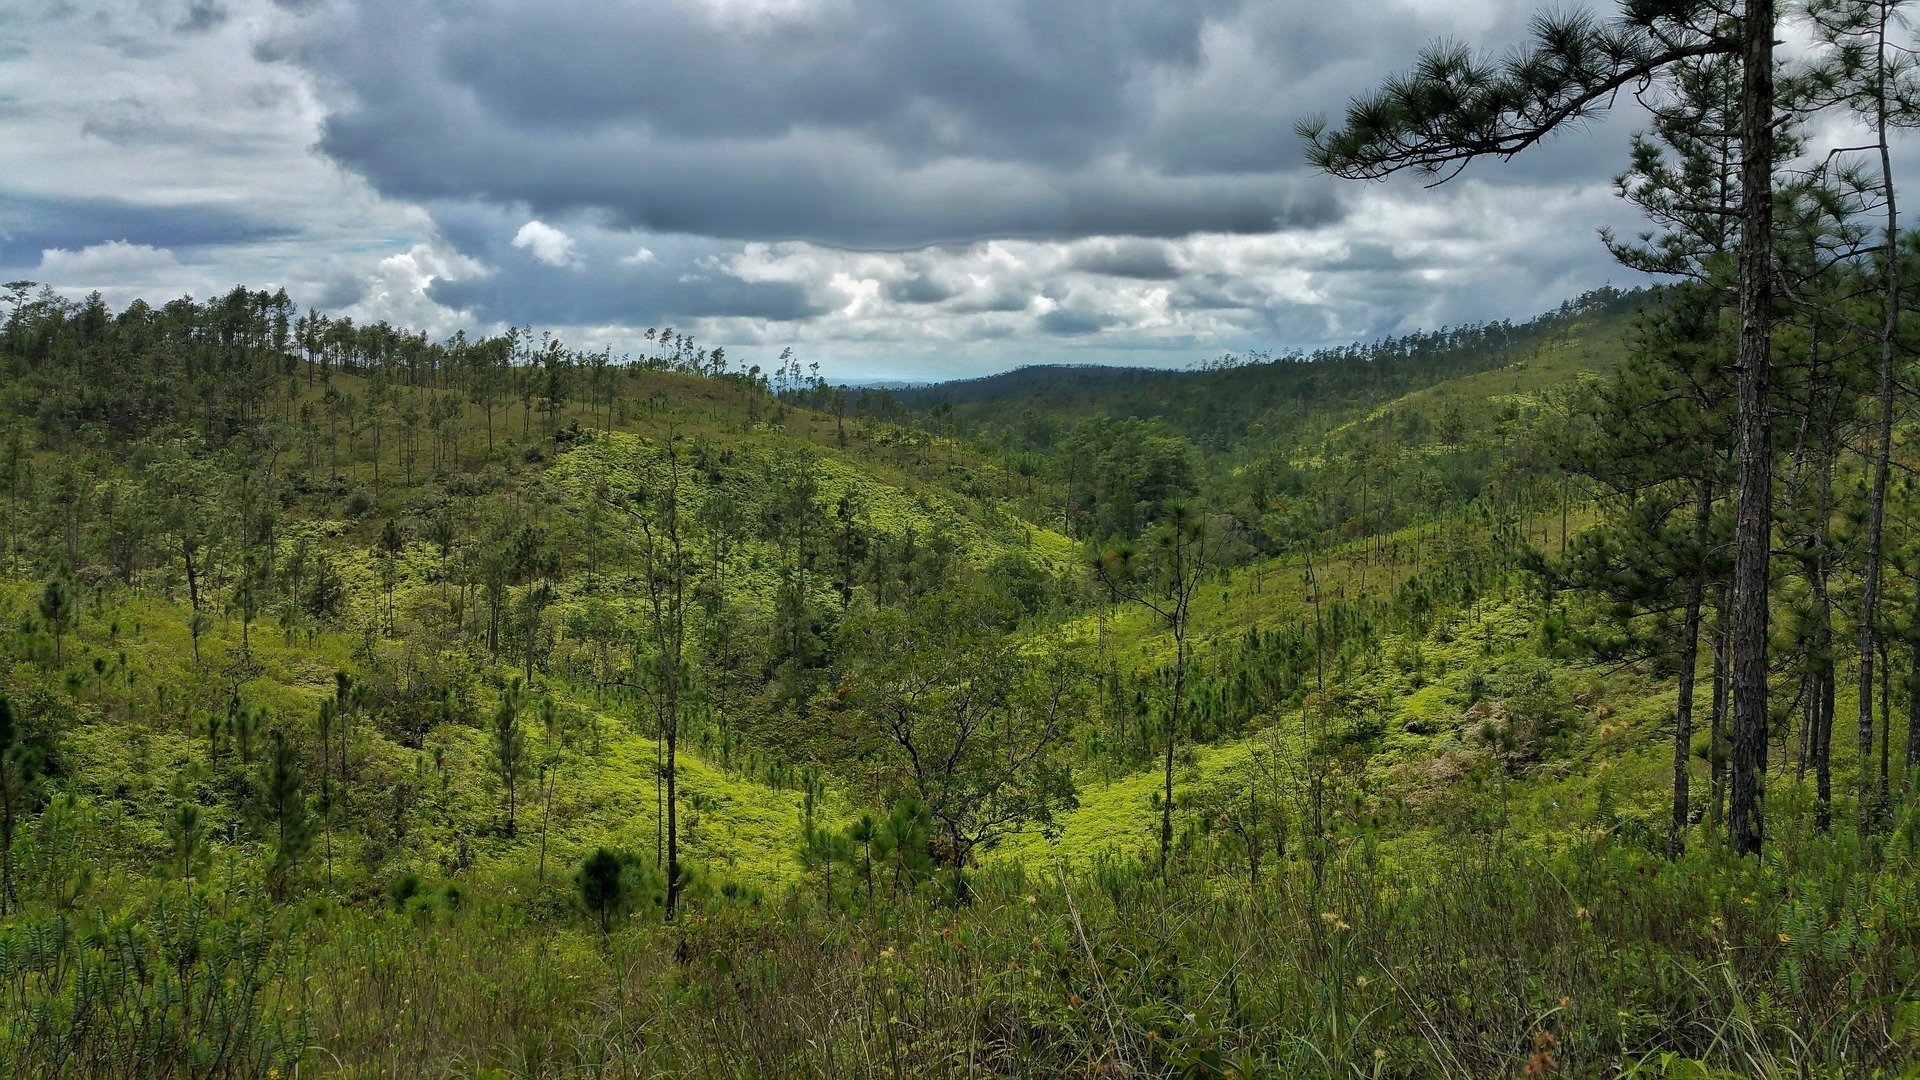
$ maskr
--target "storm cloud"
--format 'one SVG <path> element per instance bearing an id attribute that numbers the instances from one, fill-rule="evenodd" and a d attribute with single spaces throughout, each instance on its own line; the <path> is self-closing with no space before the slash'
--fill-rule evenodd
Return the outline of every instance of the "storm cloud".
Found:
<path id="1" fill-rule="evenodd" d="M 1303 171 L 1292 125 L 1304 111 L 1336 105 L 1345 93 L 1330 8 L 1244 0 L 984 0 L 962 5 L 916 0 L 657 0 L 558 7 L 533 0 L 481 0 L 457 6 L 348 5 L 262 49 L 313 71 L 335 105 L 323 124 L 321 147 L 392 195 L 419 200 L 478 197 L 548 215 L 590 210 L 623 227 L 736 239 L 803 239 L 840 247 L 894 248 L 980 239 L 1257 233 L 1327 224 L 1341 209 L 1328 183 Z M 1363 45 L 1404 47 L 1452 27 L 1402 8 L 1398 33 L 1367 35 Z"/>
<path id="2" fill-rule="evenodd" d="M 1293 126 L 1304 115 L 1333 112 L 1434 39 L 1452 37 L 1497 49 L 1523 31 L 1529 0 L 1386 0 L 1366 13 L 1290 0 L 624 0 L 588 5 L 482 0 L 400 5 L 320 0 L 28 0 L 22 18 L 0 26 L 0 167 L 0 275 L 48 280 L 63 291 L 286 285 L 299 299 L 363 319 L 388 318 L 443 333 L 531 323 L 590 346 L 632 344 L 646 326 L 675 325 L 736 353 L 795 344 L 837 376 L 934 377 L 1050 360 L 1180 364 L 1227 350 L 1283 349 L 1479 318 L 1520 317 L 1624 274 L 1609 264 L 1592 229 L 1635 224 L 1609 191 L 1633 118 L 1557 139 L 1509 165 L 1478 168 L 1443 188 L 1345 184 L 1307 170 Z"/>
<path id="3" fill-rule="evenodd" d="M 235 209 L 215 204 L 143 204 L 107 197 L 60 198 L 47 196 L 15 195 L 0 202 L 0 265 L 30 261 L 49 248 L 82 247 L 115 241 L 152 247 L 182 249 L 261 242 L 289 237 L 296 231 L 289 224 L 255 220 Z"/>

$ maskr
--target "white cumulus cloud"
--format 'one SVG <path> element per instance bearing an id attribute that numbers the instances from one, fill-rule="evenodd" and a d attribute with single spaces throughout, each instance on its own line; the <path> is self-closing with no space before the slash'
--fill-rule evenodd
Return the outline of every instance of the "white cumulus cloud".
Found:
<path id="1" fill-rule="evenodd" d="M 115 240 L 74 250 L 52 248 L 43 250 L 39 271 L 53 284 L 65 286 L 83 286 L 97 284 L 119 284 L 127 275 L 146 275 L 179 269 L 180 263 L 169 249 Z"/>
<path id="2" fill-rule="evenodd" d="M 565 232 L 536 219 L 529 221 L 520 228 L 512 242 L 512 247 L 528 250 L 535 259 L 550 266 L 561 267 L 579 266 L 579 258 L 576 252 L 574 240 Z"/>
<path id="3" fill-rule="evenodd" d="M 202 267 L 182 263 L 169 248 L 115 239 L 72 249 L 57 247 L 42 249 L 39 265 L 28 276 L 74 298 L 96 291 L 112 306 L 121 307 L 138 297 L 157 303 L 182 295 L 210 296 L 224 289 Z"/>

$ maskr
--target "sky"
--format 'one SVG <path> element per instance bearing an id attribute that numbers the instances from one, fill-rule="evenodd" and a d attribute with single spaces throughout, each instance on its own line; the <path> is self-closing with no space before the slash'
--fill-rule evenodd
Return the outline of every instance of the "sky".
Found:
<path id="1" fill-rule="evenodd" d="M 1495 48 L 1517 42 L 1538 5 L 1520 0 L 1375 0 L 1357 9 L 1316 0 L 617 0 L 567 5 L 543 0 L 9 0 L 0 28 L 0 280 L 31 279 L 76 297 L 97 289 L 112 303 L 284 286 L 302 306 L 444 334 L 530 324 L 585 348 L 635 348 L 645 328 L 670 326 L 757 363 L 788 347 L 835 379 L 935 380 L 1048 362 L 1183 366 L 1230 352 L 1305 348 L 1460 322 L 1530 316 L 1590 287 L 1639 283 L 1607 257 L 1594 230 L 1639 226 L 1611 189 L 1635 122 L 1625 114 L 1564 135 L 1510 163 L 1483 163 L 1437 189 L 1408 177 L 1381 184 L 1337 180 L 1308 169 L 1293 125 L 1311 113 L 1333 114 L 1438 38 Z"/>

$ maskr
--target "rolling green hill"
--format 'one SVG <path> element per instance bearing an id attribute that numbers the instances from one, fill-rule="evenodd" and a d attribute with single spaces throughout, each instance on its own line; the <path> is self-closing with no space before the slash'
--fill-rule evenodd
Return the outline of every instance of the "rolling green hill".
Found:
<path id="1" fill-rule="evenodd" d="M 1522 326 L 1473 327 L 1188 373 L 1031 369 L 965 384 L 857 396 L 786 369 L 766 378 L 680 337 L 623 363 L 519 336 L 442 341 L 298 313 L 285 297 L 240 291 L 204 304 L 25 303 L 1 332 L 0 788 L 6 869 L 0 938 L 0 1063 L 54 1075 L 700 1075 L 783 1074 L 1502 1075 L 1537 1066 L 1548 1047 L 1572 1074 L 1886 1074 L 1911 1057 L 1917 819 L 1894 797 L 1870 838 L 1821 828 L 1805 720 L 1830 688 L 1837 717 L 1852 716 L 1853 687 L 1818 665 L 1810 592 L 1791 579 L 1780 590 L 1775 854 L 1742 861 L 1724 847 L 1724 668 L 1710 623 L 1725 589 L 1703 585 L 1698 722 L 1680 763 L 1699 791 L 1679 851 L 1668 826 L 1680 678 L 1671 583 L 1712 560 L 1645 516 L 1688 504 L 1621 489 L 1623 422 L 1603 411 L 1644 383 L 1665 296 L 1595 294 Z M 1783 551 L 1818 533 L 1850 553 L 1857 465 L 1832 459 L 1823 527 L 1782 516 Z M 1875 764 L 1844 740 L 1827 764 L 1841 813 Z M 1855 586 L 1844 565 L 1826 577 L 1828 630 L 1842 626 Z M 1883 686 L 1880 754 L 1906 730 Z M 1795 508 L 1819 470 L 1795 470 Z"/>

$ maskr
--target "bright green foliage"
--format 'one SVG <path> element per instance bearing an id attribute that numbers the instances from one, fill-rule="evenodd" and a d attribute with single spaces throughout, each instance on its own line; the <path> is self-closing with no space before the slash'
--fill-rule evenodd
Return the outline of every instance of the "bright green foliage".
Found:
<path id="1" fill-rule="evenodd" d="M 1547 1052 L 1568 1076 L 1705 1065 L 1754 1074 L 1891 1066 L 1911 1051 L 1900 972 L 1914 941 L 1910 834 L 1891 827 L 1866 846 L 1815 835 L 1812 790 L 1780 780 L 1781 856 L 1761 866 L 1726 858 L 1711 820 L 1693 821 L 1677 861 L 1665 841 L 1678 665 L 1658 650 L 1689 552 L 1633 561 L 1632 545 L 1682 524 L 1679 504 L 1641 528 L 1599 484 L 1699 464 L 1599 420 L 1588 400 L 1675 431 L 1718 414 L 1635 406 L 1715 361 L 1710 319 L 1695 350 L 1668 314 L 1630 347 L 1625 295 L 1591 296 L 1533 324 L 1454 328 L 1319 354 L 1182 373 L 1026 373 L 1020 398 L 952 387 L 953 408 L 809 382 L 789 359 L 778 378 L 730 370 L 670 332 L 628 367 L 511 336 L 446 342 L 291 316 L 292 367 L 272 348 L 280 307 L 253 295 L 118 314 L 47 300 L 0 340 L 8 386 L 71 395 L 76 348 L 124 352 L 141 378 L 103 386 L 152 422 L 105 435 L 115 454 L 70 453 L 29 404 L 17 416 L 20 490 L 0 492 L 21 541 L 0 584 L 0 679 L 37 768 L 13 812 L 14 904 L 0 920 L 0 984 L 5 1062 L 153 1060 L 178 1073 L 220 1073 L 185 1045 L 234 1032 L 229 1072 L 671 1075 L 928 1075 L 969 1068 L 1015 1075 L 1515 1075 Z M 662 651 L 646 590 L 677 577 L 634 531 L 661 526 L 667 498 L 686 530 L 673 815 L 666 805 Z M 1088 570 L 1095 554 L 1134 552 L 1117 581 L 1158 599 L 1174 508 L 1208 553 L 1189 567 L 1185 648 L 1165 618 L 1115 598 Z M 1644 606 L 1622 620 L 1598 589 L 1542 589 L 1604 539 L 1607 569 L 1641 574 Z M 64 957 L 120 980 L 108 995 L 16 959 L 65 918 Z M 215 324 L 236 327 L 186 394 L 176 352 Z M 38 608 L 50 578 L 72 583 L 76 613 L 59 643 Z M 205 921 L 162 964 L 157 926 L 199 904 Z M 254 972 L 221 958 L 234 925 L 270 949 Z M 675 922 L 665 923 L 669 820 L 682 867 Z M 1833 759 L 1843 802 L 1855 755 Z M 1843 555 L 1832 610 L 1851 602 Z"/>

